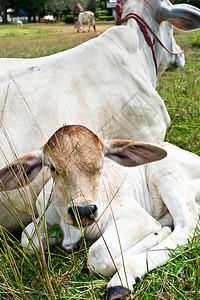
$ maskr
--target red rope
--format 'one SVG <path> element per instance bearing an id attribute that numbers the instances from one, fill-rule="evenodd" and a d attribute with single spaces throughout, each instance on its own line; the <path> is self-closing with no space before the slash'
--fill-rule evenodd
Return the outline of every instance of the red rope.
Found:
<path id="1" fill-rule="evenodd" d="M 115 7 L 116 19 L 116 25 L 122 25 L 118 23 L 120 21 L 123 9 L 122 7 L 123 5 L 123 0 L 121 0 L 119 5 L 118 3 Z"/>
<path id="2" fill-rule="evenodd" d="M 127 14 L 124 18 L 121 19 L 122 12 L 123 10 L 122 5 L 123 7 L 123 0 L 121 0 L 120 3 L 115 6 L 116 18 L 116 25 L 120 25 L 127 20 L 131 18 L 135 19 L 141 30 L 147 43 L 151 49 L 155 66 L 156 70 L 156 75 L 157 73 L 157 69 L 158 69 L 157 65 L 157 61 L 155 51 L 154 49 L 155 41 L 154 39 L 153 42 L 152 42 L 148 32 L 147 29 L 151 32 L 156 39 L 165 50 L 171 54 L 175 55 L 179 55 L 185 52 L 183 50 L 177 53 L 173 52 L 166 48 L 162 42 L 160 40 L 155 34 L 148 24 L 146 23 L 144 19 L 135 13 L 131 12 Z"/>

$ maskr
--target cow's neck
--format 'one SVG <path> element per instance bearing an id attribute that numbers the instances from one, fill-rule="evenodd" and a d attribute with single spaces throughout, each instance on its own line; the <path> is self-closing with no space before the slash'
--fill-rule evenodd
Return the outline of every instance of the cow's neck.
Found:
<path id="1" fill-rule="evenodd" d="M 143 71 L 147 72 L 149 69 L 149 77 L 154 87 L 156 86 L 157 78 L 157 76 L 155 64 L 153 57 L 151 48 L 147 45 L 147 43 L 144 38 L 144 36 L 137 23 L 134 19 L 131 18 L 122 24 L 126 25 L 134 29 L 138 36 L 140 53 L 144 54 L 143 55 L 143 60 L 142 64 L 146 70 Z M 159 26 L 155 21 L 151 13 L 152 13 L 152 9 L 150 6 L 144 5 L 143 1 L 138 1 L 137 6 L 135 4 L 134 6 L 132 1 L 128 1 L 123 5 L 123 10 L 122 17 L 124 17 L 129 13 L 133 12 L 137 14 L 145 20 L 146 22 L 151 28 L 156 35 L 157 35 L 159 28 Z M 154 47 L 156 58 L 156 60 L 159 67 L 159 59 L 157 54 L 156 47 Z M 154 39 L 153 35 L 148 31 L 148 32 L 152 42 Z"/>
<path id="2" fill-rule="evenodd" d="M 103 171 L 101 176 L 99 188 L 98 206 L 100 206 L 100 210 L 103 211 L 106 209 L 110 212 L 109 207 L 110 203 L 115 215 L 117 209 L 121 215 L 123 208 L 124 208 L 126 212 L 127 207 L 132 207 L 135 205 L 137 206 L 138 204 L 151 214 L 152 212 L 151 202 L 147 185 L 146 180 L 146 167 L 145 165 L 137 167 L 131 168 L 121 166 L 107 159 L 105 162 Z"/>

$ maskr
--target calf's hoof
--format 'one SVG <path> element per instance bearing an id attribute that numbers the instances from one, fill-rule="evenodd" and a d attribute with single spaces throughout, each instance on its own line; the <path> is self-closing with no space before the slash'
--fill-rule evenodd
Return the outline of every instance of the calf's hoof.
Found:
<path id="1" fill-rule="evenodd" d="M 120 286 L 114 286 L 116 287 L 111 287 L 107 289 L 106 300 L 110 300 L 119 299 L 126 297 L 131 294 L 131 291 L 126 288 L 124 288 Z"/>

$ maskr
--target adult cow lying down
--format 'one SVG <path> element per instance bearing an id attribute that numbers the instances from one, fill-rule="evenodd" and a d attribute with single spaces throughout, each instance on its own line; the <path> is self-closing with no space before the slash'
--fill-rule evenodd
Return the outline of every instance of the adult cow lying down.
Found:
<path id="1" fill-rule="evenodd" d="M 135 19 L 129 19 L 120 26 L 113 27 L 100 36 L 71 50 L 66 51 L 46 57 L 31 59 L 0 59 L 0 135 L 1 147 L 0 164 L 1 168 L 16 158 L 33 151 L 49 139 L 52 133 L 64 124 L 80 124 L 86 126 L 104 138 L 120 138 L 155 142 L 163 140 L 170 121 L 165 105 L 155 89 L 157 78 L 167 69 L 172 69 L 184 65 L 184 54 L 174 55 L 165 51 L 155 38 L 155 57 L 152 54 L 152 50 L 146 42 L 138 24 Z M 150 26 L 155 33 L 168 49 L 176 53 L 180 51 L 173 37 L 172 24 L 183 30 L 192 30 L 200 27 L 200 10 L 188 5 L 173 5 L 167 0 L 162 1 L 146 0 L 128 0 L 124 1 L 122 18 L 129 12 L 134 12 L 141 16 Z M 23 212 L 28 210 L 27 203 L 34 206 L 36 197 L 49 179 L 49 175 L 47 171 L 43 179 L 42 173 L 33 183 L 34 194 L 29 187 L 24 190 L 10 192 L 9 197 L 14 202 L 17 213 L 25 225 L 31 221 L 31 215 Z M 18 229 L 19 224 L 8 211 L 13 209 L 8 200 L 8 195 L 0 194 L 0 224 L 10 230 Z M 153 56 L 156 60 L 158 68 L 157 73 Z M 154 36 L 149 32 L 152 41 Z M 23 195 L 24 203 L 20 194 Z"/>
<path id="2" fill-rule="evenodd" d="M 46 221 L 49 229 L 53 224 L 59 224 L 63 232 L 62 246 L 67 249 L 74 247 L 81 238 L 84 231 L 87 239 L 93 242 L 88 254 L 90 269 L 105 276 L 112 276 L 111 280 L 108 285 L 107 299 L 117 299 L 132 290 L 132 286 L 141 279 L 145 272 L 150 271 L 168 260 L 171 253 L 169 249 L 175 249 L 178 245 L 185 245 L 190 237 L 194 234 L 198 221 L 198 205 L 195 201 L 200 201 L 200 157 L 165 142 L 157 144 L 119 140 L 105 140 L 101 139 L 85 127 L 76 125 L 70 125 L 59 129 L 42 148 L 19 159 L 6 168 L 0 171 L 0 179 L 5 189 L 15 189 L 16 185 L 24 185 L 33 180 L 44 166 L 49 167 L 54 183 L 54 188 L 50 202 L 46 198 L 46 203 L 38 203 L 39 210 L 48 205 L 46 212 Z M 34 236 L 35 227 L 32 223 L 26 227 L 27 231 L 22 234 L 22 245 L 30 250 L 34 247 L 39 250 L 40 246 L 37 235 L 33 239 L 33 243 L 29 244 L 30 237 Z M 46 249 L 46 241 L 43 229 L 45 227 L 40 222 L 39 229 L 43 245 Z M 50 235 L 48 239 L 51 244 L 56 243 L 55 239 Z M 39 214 L 43 216 L 43 211 Z"/>

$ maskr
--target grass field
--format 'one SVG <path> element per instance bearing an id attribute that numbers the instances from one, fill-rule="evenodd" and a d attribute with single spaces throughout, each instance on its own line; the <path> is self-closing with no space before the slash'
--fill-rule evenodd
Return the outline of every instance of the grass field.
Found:
<path id="1" fill-rule="evenodd" d="M 37 253 L 32 256 L 25 254 L 16 238 L 7 233 L 0 226 L 0 299 L 20 299 L 104 299 L 108 280 L 90 273 L 86 267 L 87 255 L 87 249 L 84 244 L 80 249 L 73 252 L 67 252 L 59 246 L 50 247 L 46 253 Z M 172 124 L 167 133 L 166 140 L 200 155 L 200 128 L 199 124 L 200 114 L 200 62 L 199 58 L 200 50 L 198 41 L 200 36 L 198 32 L 184 33 L 175 31 L 175 36 L 178 43 L 185 51 L 186 59 L 186 64 L 184 68 L 172 73 L 166 72 L 158 83 L 157 90 L 165 102 L 172 120 Z M 152 299 L 195 300 L 200 299 L 200 234 L 198 234 L 185 249 L 177 249 L 169 263 L 155 270 L 149 274 L 138 284 L 134 288 L 134 292 L 130 299 Z M 73 27 L 62 24 L 43 25 L 31 24 L 18 29 L 16 25 L 0 26 L 0 57 L 35 57 L 48 55 L 71 48 L 99 34 L 92 32 L 78 35 Z M 111 25 L 97 25 L 97 32 L 101 33 Z M 196 47 L 191 46 L 196 43 Z"/>
<path id="2" fill-rule="evenodd" d="M 0 26 L 0 57 L 11 57 L 30 58 L 44 56 L 72 48 L 86 41 L 87 40 L 97 36 L 108 28 L 109 28 L 109 25 L 102 25 L 102 24 L 97 27 L 97 33 L 94 32 L 92 27 L 90 33 L 87 32 L 83 34 L 77 34 L 76 30 L 73 25 L 69 26 L 63 23 L 59 23 L 57 24 L 26 24 L 22 27 L 24 28 L 20 28 L 15 25 L 4 26 Z"/>

